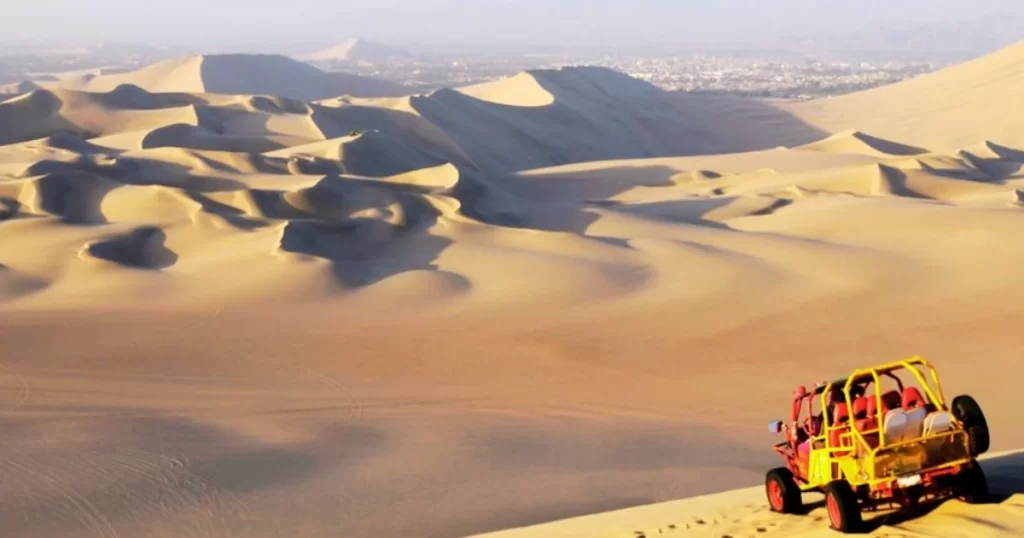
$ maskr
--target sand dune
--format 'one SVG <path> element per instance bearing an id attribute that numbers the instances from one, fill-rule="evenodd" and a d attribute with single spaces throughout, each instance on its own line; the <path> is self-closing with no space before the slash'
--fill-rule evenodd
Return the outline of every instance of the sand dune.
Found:
<path id="1" fill-rule="evenodd" d="M 494 82 L 453 91 L 441 90 L 428 96 L 414 97 L 409 104 L 415 113 L 443 130 L 481 167 L 500 172 L 611 158 L 621 159 L 722 152 L 771 147 L 776 143 L 763 138 L 754 143 L 733 141 L 728 134 L 730 113 L 721 113 L 722 131 L 713 122 L 700 122 L 700 115 L 706 113 L 704 99 L 686 99 L 662 92 L 653 86 L 608 69 L 577 67 L 551 71 L 537 71 Z M 807 143 L 816 136 L 793 125 L 788 136 Z M 737 113 L 744 116 L 753 112 L 742 110 Z"/>
<path id="2" fill-rule="evenodd" d="M 557 538 L 636 538 L 641 536 L 692 537 L 749 536 L 825 537 L 838 535 L 828 527 L 821 495 L 806 495 L 808 500 L 816 498 L 807 515 L 787 516 L 772 513 L 765 504 L 763 486 L 730 492 L 588 516 L 542 525 L 479 535 L 473 538 L 535 538 L 541 536 Z M 1024 520 L 1019 516 L 1024 504 L 1024 476 L 1020 465 L 1024 455 L 1020 451 L 987 457 L 983 465 L 994 486 L 995 502 L 984 505 L 969 505 L 955 500 L 912 513 L 884 512 L 869 519 L 871 536 L 919 536 L 942 537 L 965 536 L 1007 536 L 1024 534 Z M 927 511 L 927 517 L 913 517 Z"/>
<path id="3" fill-rule="evenodd" d="M 123 85 L 133 85 L 151 92 L 168 93 L 265 94 L 304 100 L 311 100 L 346 95 L 374 97 L 403 95 L 407 93 L 400 84 L 343 73 L 327 73 L 307 64 L 281 56 L 267 55 L 229 54 L 184 57 L 167 60 L 132 72 L 85 77 L 39 84 L 49 89 L 66 89 L 93 92 L 109 92 Z"/>
<path id="4" fill-rule="evenodd" d="M 358 175 L 393 175 L 439 164 L 445 161 L 429 153 L 378 131 L 367 131 L 348 137 L 343 137 L 304 145 L 294 146 L 267 153 L 268 156 L 289 157 L 307 157 L 322 163 L 338 163 L 337 172 Z"/>
<path id="5" fill-rule="evenodd" d="M 830 99 L 820 99 L 788 106 L 787 110 L 808 123 L 831 132 L 854 129 L 936 151 L 952 151 L 985 139 L 1014 147 L 1024 146 L 1024 129 L 1017 105 L 1019 90 L 1024 84 L 1024 41 L 982 58 L 896 84 Z"/>
<path id="6" fill-rule="evenodd" d="M 391 146 L 406 146 L 430 155 L 431 164 L 447 160 L 491 172 L 501 172 L 606 158 L 639 158 L 769 147 L 776 143 L 765 136 L 733 143 L 733 127 L 725 113 L 716 113 L 727 127 L 721 132 L 708 132 L 709 125 L 700 124 L 704 101 L 683 102 L 644 83 L 606 69 L 580 68 L 524 74 L 519 77 L 461 91 L 443 90 L 427 95 L 401 99 L 334 99 L 312 104 L 263 96 L 218 96 L 184 93 L 202 90 L 197 61 L 164 63 L 144 69 L 146 77 L 129 74 L 104 86 L 92 85 L 89 92 L 69 90 L 40 90 L 0 104 L 0 118 L 10 118 L 0 136 L 0 142 L 13 143 L 69 132 L 88 138 L 101 136 L 93 142 L 119 150 L 172 145 L 204 149 L 265 151 L 373 131 L 394 140 Z M 805 142 L 817 135 L 793 125 L 784 139 Z M 543 96 L 530 98 L 529 106 L 514 106 L 506 103 L 528 104 L 521 90 L 524 83 Z M 192 82 L 171 87 L 153 82 L 172 79 Z M 754 112 L 742 109 L 735 118 Z"/>
<path id="7" fill-rule="evenodd" d="M 1024 447 L 1024 431 L 1017 427 L 1022 250 L 1016 247 L 1024 213 L 1024 145 L 1014 133 L 1023 118 L 1000 81 L 1018 78 L 1018 47 L 919 80 L 834 100 L 791 105 L 671 94 L 607 69 L 579 68 L 532 72 L 482 85 L 412 96 L 351 97 L 324 74 L 280 57 L 203 57 L 166 62 L 132 73 L 81 78 L 77 89 L 47 86 L 0 101 L 0 436 L 0 526 L 16 536 L 464 536 L 521 527 L 506 536 L 616 536 L 642 532 L 811 535 L 825 529 L 814 518 L 770 518 L 758 489 L 531 528 L 535 524 L 757 485 L 776 462 L 763 424 L 781 412 L 794 385 L 919 352 L 939 363 L 948 393 L 978 395 L 992 427 L 995 451 Z M 990 506 L 947 505 L 881 529 L 882 533 L 1018 532 L 1020 480 L 996 469 L 1005 500 Z M 947 90 L 952 108 L 928 101 Z M 994 470 L 1017 455 L 987 461 Z"/>
<path id="8" fill-rule="evenodd" d="M 927 153 L 928 150 L 877 138 L 861 132 L 851 131 L 836 134 L 824 140 L 802 146 L 801 149 L 836 153 L 851 153 L 885 157 L 890 156 L 909 156 Z"/>
<path id="9" fill-rule="evenodd" d="M 552 105 L 556 100 L 555 96 L 545 88 L 535 74 L 521 73 L 513 77 L 466 87 L 460 88 L 460 92 L 484 101 L 504 105 L 526 107 L 540 107 Z"/>
<path id="10" fill-rule="evenodd" d="M 0 102 L 7 98 L 39 89 L 44 89 L 38 83 L 31 81 L 22 81 L 24 82 L 10 84 L 0 85 Z"/>

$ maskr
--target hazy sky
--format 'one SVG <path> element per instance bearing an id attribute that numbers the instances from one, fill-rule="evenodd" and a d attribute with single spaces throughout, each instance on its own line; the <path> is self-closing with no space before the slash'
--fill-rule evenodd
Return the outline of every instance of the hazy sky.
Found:
<path id="1" fill-rule="evenodd" d="M 156 44 L 191 44 L 198 45 L 264 41 L 277 43 L 340 40 L 356 36 L 392 42 L 400 45 L 440 43 L 448 44 L 527 43 L 544 44 L 597 42 L 614 44 L 681 43 L 718 36 L 733 41 L 744 35 L 757 36 L 862 29 L 873 24 L 894 24 L 902 21 L 941 22 L 1003 14 L 1024 14 L 1024 0 L 397 0 L 173 0 L 165 3 L 142 0 L 48 0 L 5 2 L 0 20 L 0 41 L 138 41 Z"/>

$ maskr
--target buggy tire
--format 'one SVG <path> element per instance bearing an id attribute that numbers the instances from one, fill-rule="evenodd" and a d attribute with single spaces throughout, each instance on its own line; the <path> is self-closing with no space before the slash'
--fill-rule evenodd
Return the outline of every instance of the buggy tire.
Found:
<path id="1" fill-rule="evenodd" d="M 959 495 L 966 503 L 973 504 L 979 504 L 987 502 L 990 496 L 986 475 L 976 460 L 960 472 Z"/>
<path id="2" fill-rule="evenodd" d="M 963 423 L 968 436 L 970 455 L 976 457 L 988 451 L 990 444 L 990 436 L 987 421 L 980 407 L 973 397 L 966 395 L 960 395 L 952 400 L 951 410 L 955 417 Z"/>
<path id="3" fill-rule="evenodd" d="M 863 522 L 860 504 L 856 495 L 849 483 L 844 480 L 836 480 L 826 485 L 826 504 L 831 528 L 842 533 L 860 533 L 863 529 Z"/>
<path id="4" fill-rule="evenodd" d="M 766 476 L 766 493 L 771 511 L 793 515 L 803 508 L 802 494 L 792 472 L 787 468 L 781 467 L 769 471 Z"/>

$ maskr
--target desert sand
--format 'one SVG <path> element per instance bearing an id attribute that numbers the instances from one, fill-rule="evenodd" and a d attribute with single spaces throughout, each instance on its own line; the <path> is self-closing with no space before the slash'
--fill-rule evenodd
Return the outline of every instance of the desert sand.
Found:
<path id="1" fill-rule="evenodd" d="M 995 453 L 1024 448 L 1019 418 L 1019 327 L 1024 317 L 1018 230 L 1024 222 L 1024 112 L 1016 104 L 1024 71 L 1024 46 L 1018 45 L 949 70 L 885 88 L 820 102 L 782 104 L 670 94 L 615 72 L 590 67 L 534 72 L 479 86 L 406 96 L 337 94 L 314 101 L 265 94 L 281 60 L 220 58 L 223 70 L 255 69 L 261 84 L 218 91 L 205 69 L 188 60 L 92 79 L 80 87 L 45 85 L 0 100 L 0 527 L 13 536 L 467 536 L 513 529 L 496 536 L 627 536 L 660 530 L 685 535 L 812 535 L 827 531 L 818 511 L 801 518 L 772 517 L 759 493 L 757 487 L 776 462 L 766 424 L 787 411 L 791 389 L 865 365 L 920 354 L 938 363 L 947 395 L 973 393 L 987 410 Z M 1018 453 L 985 461 L 999 502 L 979 507 L 949 503 L 904 521 L 887 521 L 876 530 L 890 535 L 979 536 L 1019 532 L 1022 488 Z M 613 513 L 536 527 L 557 520 L 608 511 Z"/>
<path id="2" fill-rule="evenodd" d="M 660 536 L 671 538 L 738 536 L 834 537 L 840 535 L 827 528 L 828 515 L 824 508 L 823 495 L 807 494 L 806 514 L 782 515 L 771 512 L 765 504 L 763 486 L 574 518 L 562 521 L 479 535 L 473 538 L 534 538 L 540 536 L 556 536 L 568 538 L 630 538 Z M 995 537 L 1024 535 L 1024 494 L 1019 493 L 1024 485 L 1024 455 L 1019 451 L 985 456 L 982 461 L 987 473 L 999 479 L 990 486 L 995 501 L 981 505 L 969 505 L 956 500 L 935 504 L 914 512 L 882 511 L 868 514 L 869 533 L 876 536 L 898 537 L 921 536 L 948 536 Z"/>

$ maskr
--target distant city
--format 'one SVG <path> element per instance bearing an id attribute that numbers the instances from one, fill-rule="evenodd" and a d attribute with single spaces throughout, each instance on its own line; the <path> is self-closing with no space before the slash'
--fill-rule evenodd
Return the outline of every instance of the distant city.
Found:
<path id="1" fill-rule="evenodd" d="M 385 61 L 341 61 L 313 62 L 327 70 L 342 70 L 366 76 L 390 79 L 416 89 L 430 89 L 461 86 L 488 81 L 532 69 L 548 69 L 577 65 L 590 65 L 611 68 L 655 85 L 665 90 L 764 98 L 804 99 L 842 94 L 893 83 L 943 68 L 952 63 L 932 60 L 855 60 L 806 57 L 792 58 L 752 57 L 748 55 L 696 54 L 661 57 L 604 54 L 592 56 L 566 55 L 539 55 L 516 58 L 458 58 L 436 59 L 396 58 Z"/>
<path id="2" fill-rule="evenodd" d="M 497 79 L 527 70 L 556 68 L 577 65 L 591 65 L 612 68 L 667 90 L 754 98 L 805 99 L 833 96 L 893 83 L 946 67 L 955 60 L 915 59 L 900 55 L 882 60 L 875 55 L 863 58 L 791 53 L 754 53 L 702 52 L 642 55 L 634 53 L 556 53 L 483 57 L 442 55 L 421 56 L 361 40 L 354 40 L 328 49 L 296 57 L 327 71 L 340 71 L 397 82 L 409 88 L 410 93 L 424 93 L 441 88 L 463 86 Z M 51 81 L 71 75 L 110 73 L 131 70 L 186 53 L 181 51 L 140 46 L 105 46 L 37 51 L 0 51 L 0 85 L 5 93 L 17 93 L 21 81 Z"/>

